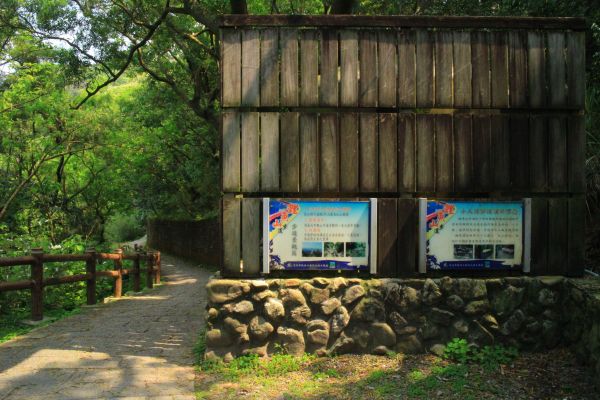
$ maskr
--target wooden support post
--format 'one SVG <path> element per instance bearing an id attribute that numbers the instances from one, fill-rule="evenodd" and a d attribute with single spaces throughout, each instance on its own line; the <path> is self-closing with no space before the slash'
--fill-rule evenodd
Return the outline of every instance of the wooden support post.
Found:
<path id="1" fill-rule="evenodd" d="M 120 298 L 122 294 L 122 280 L 123 282 L 122 273 L 122 257 L 123 249 L 118 249 L 114 252 L 119 255 L 119 258 L 114 260 L 114 269 L 118 274 L 115 279 L 114 288 L 114 298 Z"/>
<path id="2" fill-rule="evenodd" d="M 86 273 L 88 276 L 86 283 L 87 305 L 92 305 L 96 304 L 96 250 L 92 248 L 86 249 L 86 255 L 89 257 L 86 261 Z"/>
<path id="3" fill-rule="evenodd" d="M 156 284 L 160 284 L 161 280 L 161 256 L 159 251 L 158 251 L 154 253 L 154 258 L 155 270 L 154 283 Z"/>
<path id="4" fill-rule="evenodd" d="M 153 254 L 154 253 L 151 252 L 147 253 L 145 258 L 147 267 L 146 278 L 146 287 L 150 289 L 153 288 L 153 264 L 154 266 L 153 259 Z"/>
<path id="5" fill-rule="evenodd" d="M 133 262 L 133 291 L 135 292 L 139 292 L 140 290 L 140 260 L 141 256 L 139 250 L 136 254 L 136 257 Z"/>
<path id="6" fill-rule="evenodd" d="M 43 319 L 43 248 L 36 248 L 31 250 L 31 255 L 36 259 L 31 265 L 31 279 L 33 282 L 31 301 L 32 321 L 39 321 Z"/>

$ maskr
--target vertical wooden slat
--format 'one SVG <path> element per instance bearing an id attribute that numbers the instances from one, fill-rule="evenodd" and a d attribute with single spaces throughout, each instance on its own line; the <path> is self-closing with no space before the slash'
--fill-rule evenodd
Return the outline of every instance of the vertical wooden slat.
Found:
<path id="1" fill-rule="evenodd" d="M 279 159 L 280 155 L 279 146 L 279 113 L 260 113 L 261 123 L 260 141 L 261 151 L 260 157 L 261 175 L 261 189 L 264 191 L 277 191 L 279 188 Z"/>
<path id="2" fill-rule="evenodd" d="M 415 31 L 406 29 L 398 32 L 398 52 L 399 56 L 398 73 L 398 105 L 401 107 L 416 107 L 416 58 L 415 35 Z"/>
<path id="3" fill-rule="evenodd" d="M 490 83 L 489 33 L 482 31 L 474 31 L 472 34 L 472 47 L 471 51 L 472 61 L 472 106 L 480 108 L 490 107 L 491 98 L 490 94 L 491 90 Z"/>
<path id="4" fill-rule="evenodd" d="M 416 34 L 416 97 L 417 107 L 432 107 L 434 102 L 433 69 L 433 34 L 426 30 L 418 30 Z"/>
<path id="5" fill-rule="evenodd" d="M 527 36 L 528 46 L 528 76 L 529 98 L 529 106 L 537 108 L 546 106 L 546 80 L 545 76 L 546 72 L 545 61 L 545 42 L 544 35 L 540 32 L 528 32 Z"/>
<path id="6" fill-rule="evenodd" d="M 221 61 L 222 77 L 222 103 L 224 107 L 240 106 L 241 96 L 241 35 L 239 31 L 231 29 L 222 29 L 222 57 Z"/>
<path id="7" fill-rule="evenodd" d="M 301 148 L 300 185 L 302 192 L 316 192 L 318 189 L 319 169 L 318 142 L 318 123 L 316 114 L 302 114 L 300 117 L 300 144 Z"/>
<path id="8" fill-rule="evenodd" d="M 434 145 L 434 120 L 435 116 L 431 115 L 416 115 L 417 156 L 417 190 L 421 192 L 433 192 L 435 184 Z"/>
<path id="9" fill-rule="evenodd" d="M 438 31 L 435 35 L 435 103 L 436 107 L 452 107 L 453 103 L 453 83 L 452 79 L 453 55 L 453 37 L 451 31 Z"/>
<path id="10" fill-rule="evenodd" d="M 241 104 L 244 106 L 259 106 L 260 94 L 260 52 L 259 31 L 252 29 L 246 29 L 242 31 L 242 97 Z"/>
<path id="11" fill-rule="evenodd" d="M 568 96 L 568 101 L 567 106 L 575 108 L 583 108 L 585 97 L 585 32 L 568 32 L 566 38 L 567 46 L 567 74 Z"/>
<path id="12" fill-rule="evenodd" d="M 397 232 L 397 199 L 379 199 L 377 206 L 377 247 L 377 274 L 382 277 L 395 277 L 397 265 Z"/>
<path id="13" fill-rule="evenodd" d="M 455 157 L 454 161 L 455 177 L 455 187 L 456 191 L 472 191 L 473 160 L 472 155 L 472 123 L 470 115 L 455 115 L 454 120 L 454 145 Z"/>
<path id="14" fill-rule="evenodd" d="M 577 115 L 568 117 L 568 140 L 567 144 L 568 152 L 568 188 L 571 193 L 584 193 L 586 189 L 585 170 L 585 157 L 586 145 L 585 122 L 584 116 L 580 115 Z"/>
<path id="15" fill-rule="evenodd" d="M 359 143 L 360 159 L 360 188 L 362 192 L 374 192 L 377 190 L 378 178 L 378 147 L 377 116 L 373 113 L 363 113 L 359 115 L 360 121 Z"/>
<path id="16" fill-rule="evenodd" d="M 508 57 L 507 34 L 506 32 L 491 32 L 491 39 L 490 49 L 491 53 L 491 72 L 492 102 L 492 107 L 504 108 L 509 106 L 508 89 Z"/>
<path id="17" fill-rule="evenodd" d="M 378 36 L 378 95 L 379 99 L 378 104 L 381 107 L 396 107 L 397 85 L 397 62 L 398 62 L 395 32 L 389 31 L 379 31 Z"/>
<path id="18" fill-rule="evenodd" d="M 565 37 L 563 32 L 547 32 L 548 54 L 548 74 L 549 100 L 549 105 L 552 107 L 563 107 L 566 103 L 566 80 Z"/>
<path id="19" fill-rule="evenodd" d="M 397 115 L 385 113 L 379 115 L 379 191 L 384 192 L 393 192 L 397 191 L 398 176 L 397 173 L 397 145 L 398 141 L 397 136 Z"/>
<path id="20" fill-rule="evenodd" d="M 375 31 L 365 30 L 359 32 L 360 38 L 360 58 L 359 63 L 360 73 L 359 86 L 360 84 L 359 99 L 359 104 L 363 107 L 375 107 L 377 103 L 377 35 Z"/>
<path id="21" fill-rule="evenodd" d="M 548 166 L 548 137 L 546 127 L 546 120 L 544 116 L 532 115 L 530 121 L 530 144 L 529 148 L 530 170 L 530 186 L 532 191 L 537 192 L 544 192 L 548 190 L 547 176 Z"/>
<path id="22" fill-rule="evenodd" d="M 279 103 L 279 43 L 278 30 L 274 29 L 266 29 L 261 32 L 260 55 L 260 102 L 261 106 L 277 106 Z"/>
<path id="23" fill-rule="evenodd" d="M 260 256 L 261 220 L 260 216 L 261 204 L 261 199 L 257 198 L 245 198 L 241 200 L 242 206 L 242 249 L 243 271 L 243 275 L 248 276 L 255 276 L 259 274 L 260 270 Z"/>
<path id="24" fill-rule="evenodd" d="M 416 252 L 418 241 L 418 209 L 417 205 L 418 203 L 416 199 L 398 199 L 398 229 L 397 227 L 398 235 L 397 246 L 398 250 L 396 274 L 400 277 L 409 277 L 415 275 L 417 270 L 416 265 Z"/>
<path id="25" fill-rule="evenodd" d="M 251 192 L 258 191 L 260 186 L 259 173 L 259 122 L 258 113 L 254 112 L 246 112 L 242 114 L 242 138 L 241 142 L 242 148 L 242 191 L 247 192 Z"/>
<path id="26" fill-rule="evenodd" d="M 510 129 L 508 116 L 504 115 L 491 115 L 491 132 L 492 154 L 492 176 L 494 188 L 500 190 L 509 188 L 510 184 Z"/>
<path id="27" fill-rule="evenodd" d="M 358 117 L 356 113 L 342 113 L 340 116 L 340 187 L 341 192 L 354 193 L 358 192 L 359 182 L 359 145 L 358 122 Z"/>
<path id="28" fill-rule="evenodd" d="M 548 139 L 549 175 L 549 185 L 550 191 L 557 192 L 567 192 L 568 182 L 567 136 L 566 121 L 564 117 L 550 117 L 548 121 Z"/>
<path id="29" fill-rule="evenodd" d="M 300 35 L 301 69 L 300 104 L 303 106 L 318 106 L 318 96 L 319 92 L 318 85 L 318 64 L 319 60 L 318 47 L 318 32 L 314 30 L 303 30 Z"/>
<path id="30" fill-rule="evenodd" d="M 548 273 L 548 216 L 548 200 L 545 198 L 532 198 L 531 214 L 531 262 L 530 266 L 532 275 L 543 275 Z"/>
<path id="31" fill-rule="evenodd" d="M 223 149 L 222 172 L 222 179 L 223 191 L 228 192 L 235 192 L 240 190 L 240 115 L 236 112 L 222 112 Z"/>
<path id="32" fill-rule="evenodd" d="M 416 189 L 415 185 L 416 153 L 415 122 L 415 114 L 398 114 L 398 175 L 399 179 L 398 190 L 401 192 L 414 192 Z"/>
<path id="33" fill-rule="evenodd" d="M 454 103 L 455 107 L 470 107 L 472 98 L 472 74 L 471 51 L 471 37 L 469 32 L 459 32 L 455 31 L 453 34 L 454 68 Z"/>
<path id="34" fill-rule="evenodd" d="M 222 227 L 223 246 L 222 250 L 223 254 L 223 261 L 222 272 L 224 276 L 234 276 L 239 275 L 241 255 L 241 201 L 231 196 L 223 197 L 222 216 Z"/>
<path id="35" fill-rule="evenodd" d="M 491 164 L 492 156 L 491 120 L 489 115 L 474 115 L 472 120 L 473 126 L 472 138 L 473 144 L 473 182 L 475 190 L 483 191 L 487 191 L 493 188 L 492 183 L 491 172 L 492 168 Z"/>
<path id="36" fill-rule="evenodd" d="M 437 115 L 435 118 L 435 136 L 436 158 L 436 191 L 447 193 L 453 191 L 454 181 L 453 155 L 452 146 L 452 115 Z"/>
<path id="37" fill-rule="evenodd" d="M 338 134 L 337 114 L 321 114 L 320 119 L 320 190 L 327 192 L 337 192 L 339 188 L 339 158 L 338 145 L 339 141 Z"/>
<path id="38" fill-rule="evenodd" d="M 297 112 L 280 113 L 280 140 L 281 154 L 280 158 L 281 170 L 280 182 L 282 191 L 287 192 L 297 192 L 299 188 L 299 116 Z"/>
<path id="39" fill-rule="evenodd" d="M 548 268 L 547 273 L 551 275 L 560 275 L 565 273 L 567 269 L 568 257 L 568 202 L 566 198 L 552 198 L 548 200 L 549 205 L 548 220 Z"/>
<path id="40" fill-rule="evenodd" d="M 321 67 L 320 90 L 320 104 L 323 106 L 338 106 L 338 33 L 334 30 L 322 30 L 321 53 Z"/>
<path id="41" fill-rule="evenodd" d="M 527 116 L 515 115 L 510 117 L 510 170 L 512 189 L 519 190 L 528 190 L 530 186 L 529 177 L 529 122 Z"/>
<path id="42" fill-rule="evenodd" d="M 340 102 L 340 106 L 349 106 L 354 107 L 358 105 L 358 35 L 356 30 L 342 30 L 340 33 L 340 71 L 341 75 Z"/>
<path id="43" fill-rule="evenodd" d="M 283 106 L 298 106 L 298 31 L 295 29 L 280 29 L 281 56 L 281 93 L 280 104 Z"/>
<path id="44" fill-rule="evenodd" d="M 88 275 L 88 279 L 86 281 L 86 295 L 87 305 L 92 305 L 96 304 L 96 276 L 97 254 L 95 249 L 91 248 L 92 249 L 86 249 L 86 255 L 89 257 L 86 261 L 86 274 Z M 134 291 L 137 292 L 140 290 L 139 279 L 139 252 L 135 261 L 134 268 Z"/>
<path id="45" fill-rule="evenodd" d="M 572 276 L 580 276 L 584 273 L 585 259 L 586 232 L 585 221 L 586 206 L 584 197 L 575 197 L 568 200 L 568 269 L 565 275 Z"/>
<path id="46" fill-rule="evenodd" d="M 519 31 L 511 31 L 509 34 L 509 74 L 510 96 L 510 106 L 513 108 L 522 108 L 527 106 L 527 92 L 528 88 L 527 83 L 527 37 L 525 32 Z"/>

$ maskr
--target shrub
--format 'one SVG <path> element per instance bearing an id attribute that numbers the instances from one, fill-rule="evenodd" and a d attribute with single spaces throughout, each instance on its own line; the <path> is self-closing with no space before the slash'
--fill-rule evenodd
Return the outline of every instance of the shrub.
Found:
<path id="1" fill-rule="evenodd" d="M 105 231 L 104 236 L 107 241 L 116 242 L 120 242 L 129 241 L 137 239 L 143 235 L 145 231 L 145 229 L 141 221 L 136 215 L 130 214 L 117 213 L 109 219 L 105 226 Z"/>
<path id="2" fill-rule="evenodd" d="M 500 365 L 504 365 L 509 363 L 515 359 L 518 355 L 517 349 L 513 347 L 505 347 L 501 345 L 485 346 L 480 349 L 470 346 L 465 339 L 455 338 L 447 344 L 444 354 L 445 358 L 461 363 L 461 364 L 472 363 L 478 364 L 488 371 L 492 371 L 498 369 Z"/>

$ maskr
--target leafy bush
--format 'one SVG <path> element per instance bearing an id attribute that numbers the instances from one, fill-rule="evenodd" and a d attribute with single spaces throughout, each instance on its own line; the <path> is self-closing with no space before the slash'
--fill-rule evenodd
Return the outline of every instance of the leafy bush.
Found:
<path id="1" fill-rule="evenodd" d="M 489 371 L 498 369 L 500 365 L 508 364 L 518 356 L 518 350 L 513 347 L 505 347 L 501 345 L 485 346 L 480 349 L 469 345 L 465 339 L 455 338 L 445 346 L 444 357 L 462 364 L 471 363 L 479 364 L 485 369 Z"/>
<path id="2" fill-rule="evenodd" d="M 105 239 L 110 242 L 120 242 L 129 241 L 137 239 L 143 235 L 145 231 L 145 228 L 140 220 L 136 215 L 118 213 L 111 217 L 110 217 L 105 227 Z"/>

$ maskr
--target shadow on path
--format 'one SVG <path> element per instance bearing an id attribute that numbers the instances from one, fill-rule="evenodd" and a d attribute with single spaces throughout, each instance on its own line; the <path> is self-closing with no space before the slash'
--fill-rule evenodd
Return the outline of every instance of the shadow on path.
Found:
<path id="1" fill-rule="evenodd" d="M 0 345 L 0 399 L 75 399 L 120 398 L 124 397 L 194 399 L 193 346 L 204 323 L 205 292 L 204 288 L 211 273 L 185 261 L 162 254 L 164 284 L 144 294 L 125 297 L 118 301 L 86 308 L 81 313 L 61 320 Z"/>

